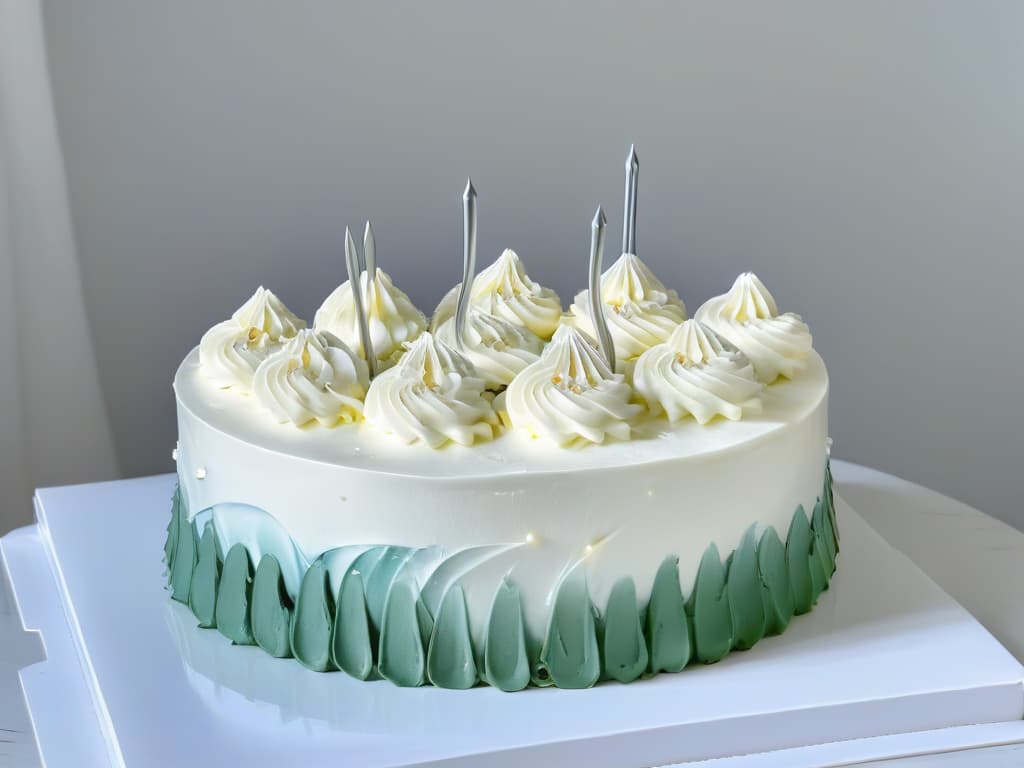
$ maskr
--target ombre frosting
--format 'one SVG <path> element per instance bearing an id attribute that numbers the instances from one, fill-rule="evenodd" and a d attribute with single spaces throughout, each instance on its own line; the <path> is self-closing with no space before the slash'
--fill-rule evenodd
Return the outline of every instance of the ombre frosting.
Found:
<path id="1" fill-rule="evenodd" d="M 791 379 L 804 369 L 812 347 L 812 335 L 799 315 L 791 313 L 779 314 L 774 297 L 755 274 L 749 272 L 739 275 L 728 293 L 708 300 L 696 313 L 696 319 L 704 323 L 746 355 L 760 380 L 770 384 L 780 376 Z"/>
<path id="2" fill-rule="evenodd" d="M 426 319 L 405 293 L 394 285 L 389 275 L 378 268 L 373 279 L 369 279 L 368 273 L 363 273 L 360 278 L 371 341 L 379 371 L 393 366 L 404 353 L 406 344 L 415 340 L 426 329 Z M 350 283 L 345 281 L 329 295 L 315 314 L 314 327 L 319 331 L 329 331 L 346 343 L 349 347 L 362 353 L 358 322 Z"/>
<path id="3" fill-rule="evenodd" d="M 206 377 L 222 388 L 231 387 L 245 392 L 251 388 L 255 372 L 262 361 L 305 327 L 305 322 L 292 313 L 274 293 L 261 286 L 229 319 L 210 328 L 202 338 L 199 347 L 200 360 Z"/>
<path id="4" fill-rule="evenodd" d="M 759 412 L 761 408 L 760 394 L 764 386 L 756 379 L 753 367 L 745 356 L 727 342 L 723 342 L 714 331 L 695 320 L 687 320 L 674 330 L 667 341 L 651 348 L 638 358 L 633 374 L 633 387 L 655 415 L 665 414 L 669 421 L 674 422 L 690 414 L 700 423 L 705 424 L 717 416 L 736 421 L 746 414 Z"/>
<path id="5" fill-rule="evenodd" d="M 485 313 L 493 315 L 513 324 L 524 327 L 543 340 L 551 339 L 563 313 L 559 296 L 552 290 L 544 287 L 530 279 L 520 258 L 513 250 L 506 249 L 495 262 L 475 276 L 472 284 L 470 304 Z M 435 309 L 431 326 L 436 333 L 445 322 L 454 316 L 461 284 L 452 288 Z"/>
<path id="6" fill-rule="evenodd" d="M 314 422 L 326 427 L 357 421 L 362 415 L 364 398 L 369 384 L 367 363 L 330 332 L 304 329 L 273 354 L 262 362 L 255 372 L 253 390 L 259 401 L 281 421 L 301 426 Z"/>
<path id="7" fill-rule="evenodd" d="M 525 326 L 515 324 L 500 317 L 471 306 L 468 313 L 462 351 L 474 366 L 479 377 L 483 379 L 487 388 L 491 390 L 502 390 L 524 369 L 539 358 L 545 343 Z M 436 331 L 437 338 L 452 347 L 456 347 L 455 319 L 450 317 Z"/>
<path id="8" fill-rule="evenodd" d="M 372 383 L 366 397 L 364 413 L 369 425 L 406 443 L 423 443 L 437 449 L 449 441 L 466 446 L 492 437 L 497 418 L 490 401 L 484 397 L 485 383 L 469 360 L 429 332 L 424 332 L 410 346 L 397 365 L 381 374 Z"/>
<path id="9" fill-rule="evenodd" d="M 676 327 L 686 319 L 685 305 L 674 290 L 668 289 L 636 255 L 625 253 L 601 275 L 601 297 L 606 309 L 605 315 L 618 361 L 625 362 L 637 357 L 651 347 L 665 341 Z M 567 322 L 595 336 L 590 313 L 589 290 L 584 290 L 577 295 L 569 311 Z"/>
<path id="10" fill-rule="evenodd" d="M 515 428 L 524 430 L 532 436 L 544 438 L 562 446 L 591 443 L 602 443 L 609 439 L 628 440 L 631 433 L 630 421 L 641 412 L 642 408 L 631 402 L 632 389 L 622 375 L 612 371 L 591 338 L 578 329 L 563 325 L 558 330 L 538 361 L 529 366 L 513 380 L 506 392 L 505 405 L 510 421 Z"/>

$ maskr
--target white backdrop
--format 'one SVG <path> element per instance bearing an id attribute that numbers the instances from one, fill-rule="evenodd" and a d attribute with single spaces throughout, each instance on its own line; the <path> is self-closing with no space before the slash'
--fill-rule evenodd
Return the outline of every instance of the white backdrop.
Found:
<path id="1" fill-rule="evenodd" d="M 47 73 L 38 0 L 0 0 L 0 533 L 31 518 L 30 496 L 32 487 L 117 477 L 118 472 L 110 427 L 98 383 L 95 360 L 84 308 L 77 260 L 71 230 L 63 165 L 58 143 Z"/>
<path id="2" fill-rule="evenodd" d="M 1018 490 L 1024 417 L 1019 394 L 1024 368 L 1017 338 L 1024 251 L 1024 87 L 1024 3 L 942 0 L 840 2 L 631 4 L 461 3 L 339 3 L 332 0 L 185 0 L 143 4 L 130 0 L 43 0 L 50 61 L 88 320 L 121 471 L 129 475 L 169 470 L 175 423 L 169 381 L 176 364 L 201 335 L 264 282 L 307 318 L 342 274 L 342 230 L 373 216 L 382 264 L 426 311 L 458 277 L 460 266 L 460 193 L 469 173 L 480 191 L 482 263 L 508 244 L 521 252 L 534 275 L 569 299 L 584 280 L 589 220 L 597 203 L 618 210 L 625 150 L 635 140 L 641 159 L 639 254 L 695 308 L 747 267 L 760 273 L 784 308 L 804 313 L 833 377 L 832 424 L 837 454 L 921 482 L 1024 526 Z M 35 290 L 26 294 L 61 313 L 78 305 Z M 31 392 L 48 382 L 24 369 L 20 379 Z M 44 350 L 53 337 L 30 327 Z M 57 326 L 78 333 L 82 323 L 73 319 Z"/>

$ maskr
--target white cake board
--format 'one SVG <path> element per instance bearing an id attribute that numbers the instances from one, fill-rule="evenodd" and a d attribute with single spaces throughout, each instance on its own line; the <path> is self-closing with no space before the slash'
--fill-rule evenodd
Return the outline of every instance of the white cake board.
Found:
<path id="1" fill-rule="evenodd" d="M 174 477 L 169 476 L 46 490 L 37 495 L 37 526 L 7 535 L 0 545 L 24 623 L 42 631 L 48 660 L 23 672 L 23 683 L 44 758 L 49 767 L 95 765 L 164 766 L 240 764 L 262 766 L 340 764 L 366 766 L 453 765 L 576 765 L 623 768 L 712 759 L 716 768 L 762 768 L 839 765 L 938 750 L 1024 741 L 1024 669 L 983 627 L 837 499 L 842 539 L 838 573 L 811 615 L 796 618 L 783 636 L 764 640 L 750 652 L 732 654 L 719 663 L 628 685 L 604 684 L 587 691 L 532 689 L 510 695 L 483 686 L 467 692 L 431 688 L 401 689 L 383 681 L 363 684 L 340 673 L 317 674 L 290 660 L 273 660 L 257 649 L 233 647 L 215 631 L 198 629 L 187 608 L 171 602 L 163 588 L 162 547 Z"/>

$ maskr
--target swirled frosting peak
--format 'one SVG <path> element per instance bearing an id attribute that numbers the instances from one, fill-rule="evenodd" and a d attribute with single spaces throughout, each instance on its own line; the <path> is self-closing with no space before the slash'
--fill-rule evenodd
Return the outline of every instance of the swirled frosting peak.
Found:
<path id="1" fill-rule="evenodd" d="M 655 415 L 664 413 L 669 421 L 675 422 L 690 414 L 701 424 L 705 424 L 719 414 L 730 420 L 739 420 L 745 413 L 760 412 L 761 403 L 759 395 L 764 386 L 755 378 L 754 369 L 747 358 L 727 342 L 723 342 L 714 331 L 695 320 L 687 320 L 672 333 L 667 342 L 652 347 L 637 360 L 633 375 L 633 386 Z"/>
<path id="2" fill-rule="evenodd" d="M 615 349 L 617 359 L 624 362 L 635 358 L 654 345 L 664 342 L 678 325 L 686 319 L 685 305 L 674 290 L 668 289 L 635 254 L 625 253 L 601 275 L 601 291 L 602 299 L 607 308 L 606 319 Z M 578 293 L 569 311 L 569 323 L 593 335 L 594 330 L 590 315 L 588 289 Z"/>
<path id="3" fill-rule="evenodd" d="M 471 294 L 471 304 L 487 314 L 493 315 L 513 324 L 524 327 L 543 340 L 550 339 L 559 323 L 562 312 L 561 301 L 555 292 L 529 279 L 519 255 L 507 248 L 494 263 L 476 275 L 472 283 Z M 454 316 L 460 285 L 456 285 L 442 300 L 434 312 L 431 327 L 435 332 L 449 319 Z"/>
<path id="4" fill-rule="evenodd" d="M 292 313 L 274 293 L 261 286 L 229 319 L 210 328 L 202 337 L 199 348 L 200 364 L 205 375 L 223 388 L 233 387 L 246 392 L 251 388 L 254 374 L 260 363 L 305 327 L 305 322 Z"/>
<path id="5" fill-rule="evenodd" d="M 280 349 L 262 362 L 254 374 L 253 391 L 257 397 L 280 421 L 302 426 L 314 421 L 325 427 L 332 427 L 340 423 L 351 423 L 362 417 L 363 399 L 369 385 L 367 364 L 334 335 L 325 331 L 318 332 L 306 329 L 301 331 Z"/>
<path id="6" fill-rule="evenodd" d="M 364 308 L 367 315 L 371 342 L 380 371 L 391 367 L 405 352 L 405 344 L 416 339 L 426 329 L 426 319 L 405 293 L 396 287 L 388 274 L 378 268 L 370 281 L 367 273 L 363 273 L 360 278 L 364 299 Z M 317 331 L 327 330 L 342 340 L 354 350 L 361 351 L 362 347 L 350 283 L 346 280 L 328 296 L 315 314 L 314 326 Z"/>
<path id="7" fill-rule="evenodd" d="M 578 329 L 564 325 L 559 327 L 540 359 L 523 370 L 511 383 L 505 393 L 505 406 L 513 426 L 525 430 L 534 436 L 549 439 L 562 446 L 591 443 L 602 443 L 609 438 L 628 440 L 631 434 L 630 421 L 642 410 L 641 406 L 630 403 L 632 389 L 622 375 L 612 372 L 592 339 Z"/>
<path id="8" fill-rule="evenodd" d="M 538 359 L 545 343 L 525 326 L 517 325 L 471 306 L 467 319 L 463 353 L 472 363 L 488 389 L 499 390 L 509 384 L 519 372 Z M 452 347 L 456 346 L 454 317 L 444 322 L 436 332 L 437 338 Z"/>
<path id="9" fill-rule="evenodd" d="M 380 431 L 393 435 L 405 443 L 421 442 L 438 449 L 449 441 L 464 445 L 491 438 L 498 420 L 490 401 L 484 396 L 485 382 L 479 377 L 470 361 L 429 332 L 425 332 L 408 346 L 408 350 L 396 365 L 374 379 L 367 394 L 364 411 L 367 422 Z"/>
<path id="10" fill-rule="evenodd" d="M 770 384 L 780 376 L 792 378 L 803 370 L 812 347 L 812 335 L 799 315 L 792 313 L 779 314 L 774 298 L 757 276 L 750 272 L 739 275 L 728 293 L 708 300 L 698 311 L 696 317 L 746 355 L 760 380 Z"/>

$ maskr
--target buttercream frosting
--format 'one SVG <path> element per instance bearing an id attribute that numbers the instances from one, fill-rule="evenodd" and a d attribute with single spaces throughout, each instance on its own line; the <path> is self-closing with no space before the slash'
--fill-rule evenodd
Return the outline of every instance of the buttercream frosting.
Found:
<path id="1" fill-rule="evenodd" d="M 524 369 L 539 358 L 545 343 L 527 327 L 512 323 L 499 316 L 486 313 L 471 306 L 467 319 L 463 352 L 473 365 L 489 390 L 498 390 L 504 388 Z M 449 318 L 436 331 L 437 338 L 455 348 L 455 318 Z"/>
<path id="2" fill-rule="evenodd" d="M 391 368 L 405 352 L 405 344 L 413 341 L 426 329 L 426 319 L 405 293 L 395 286 L 387 273 L 377 267 L 373 280 L 369 280 L 367 272 L 360 277 L 371 342 L 378 365 L 378 371 Z M 328 330 L 362 355 L 362 348 L 350 281 L 345 281 L 328 296 L 314 316 L 314 328 L 319 331 Z"/>
<path id="3" fill-rule="evenodd" d="M 410 346 L 398 364 L 375 378 L 368 391 L 364 411 L 367 422 L 378 430 L 396 437 L 406 443 L 422 442 L 437 449 L 449 441 L 464 445 L 491 438 L 498 419 L 489 401 L 484 395 L 485 383 L 468 359 L 429 332 L 424 332 Z"/>
<path id="4" fill-rule="evenodd" d="M 812 336 L 807 326 L 799 315 L 792 313 L 779 314 L 774 298 L 755 274 L 749 272 L 739 275 L 728 293 L 708 300 L 696 313 L 696 319 L 706 324 L 746 355 L 753 365 L 758 378 L 767 383 L 771 383 L 780 376 L 792 378 L 805 368 L 812 346 Z"/>
<path id="5" fill-rule="evenodd" d="M 641 406 L 631 403 L 632 389 L 622 375 L 612 372 L 591 338 L 578 329 L 563 324 L 558 330 L 538 361 L 525 368 L 506 389 L 505 404 L 512 426 L 525 430 L 533 436 L 547 438 L 563 446 L 575 444 L 602 443 L 607 439 L 628 440 L 631 433 L 630 421 L 642 410 Z"/>
<path id="6" fill-rule="evenodd" d="M 759 412 L 761 407 L 760 394 L 764 386 L 756 379 L 753 367 L 744 355 L 719 337 L 710 328 L 695 320 L 687 320 L 676 328 L 666 342 L 652 347 L 637 360 L 633 375 L 633 386 L 655 415 L 665 414 L 669 421 L 674 422 L 690 414 L 703 425 L 719 415 L 731 420 L 738 420 L 746 413 Z"/>
<path id="7" fill-rule="evenodd" d="M 493 315 L 513 324 L 525 327 L 543 340 L 550 339 L 558 325 L 562 314 L 561 301 L 556 293 L 530 279 L 519 256 L 510 249 L 506 249 L 495 262 L 475 276 L 472 282 L 470 303 L 487 314 Z M 431 325 L 432 330 L 437 331 L 454 316 L 461 284 L 452 288 L 435 309 Z"/>
<path id="8" fill-rule="evenodd" d="M 301 331 L 278 351 L 263 361 L 257 369 L 253 381 L 254 393 L 262 404 L 271 411 L 278 420 L 302 426 L 314 421 L 325 427 L 357 421 L 362 415 L 364 398 L 369 384 L 367 363 L 351 351 L 348 346 L 332 333 L 305 329 Z"/>
<path id="9" fill-rule="evenodd" d="M 260 363 L 281 346 L 283 342 L 297 334 L 299 330 L 305 328 L 305 322 L 292 313 L 274 293 L 261 286 L 229 319 L 210 328 L 203 336 L 199 347 L 200 361 L 204 374 L 222 388 L 232 387 L 246 392 L 251 388 L 254 374 Z"/>
<path id="10" fill-rule="evenodd" d="M 605 315 L 615 348 L 617 361 L 622 363 L 635 358 L 654 345 L 664 342 L 675 328 L 686 319 L 686 307 L 675 291 L 667 288 L 635 254 L 624 253 L 601 275 L 601 297 L 607 308 Z M 566 322 L 594 336 L 593 324 L 590 314 L 589 289 L 578 293 L 570 308 Z"/>

